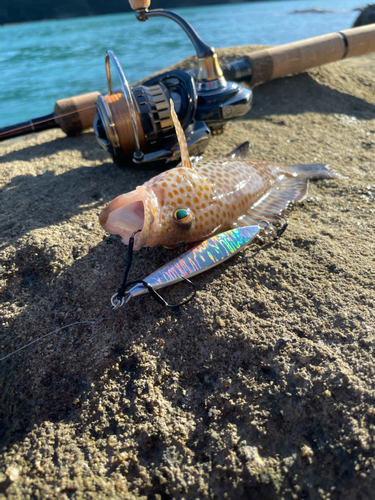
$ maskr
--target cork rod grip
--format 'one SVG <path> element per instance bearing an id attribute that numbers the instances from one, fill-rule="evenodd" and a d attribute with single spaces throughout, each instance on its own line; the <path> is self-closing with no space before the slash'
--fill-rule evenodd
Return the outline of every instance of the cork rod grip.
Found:
<path id="1" fill-rule="evenodd" d="M 100 93 L 98 92 L 91 92 L 91 93 L 75 96 L 57 101 L 55 104 L 54 111 L 56 117 L 56 121 L 63 131 L 69 136 L 73 136 L 80 133 L 84 130 L 91 128 L 93 125 L 94 118 L 97 112 L 96 104 L 96 100 Z"/>
<path id="2" fill-rule="evenodd" d="M 348 57 L 363 55 L 375 51 L 375 24 L 365 26 L 342 31 L 274 47 L 251 53 L 246 56 L 250 63 L 251 67 L 251 83 L 258 83 L 267 81 L 294 73 L 298 73 L 313 67 L 336 61 Z"/>

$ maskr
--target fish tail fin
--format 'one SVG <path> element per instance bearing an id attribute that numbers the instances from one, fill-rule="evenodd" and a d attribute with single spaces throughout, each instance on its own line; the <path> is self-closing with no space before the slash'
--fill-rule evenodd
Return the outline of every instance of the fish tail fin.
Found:
<path id="1" fill-rule="evenodd" d="M 177 115 L 174 108 L 174 104 L 172 99 L 170 99 L 171 114 L 179 144 L 181 155 L 181 162 L 183 167 L 192 168 L 189 155 L 187 143 L 184 131 L 181 125 Z"/>
<path id="2" fill-rule="evenodd" d="M 320 179 L 345 178 L 345 177 L 329 169 L 329 164 L 300 164 L 298 165 L 288 165 L 287 168 L 296 176 L 300 178 L 305 178 L 313 180 Z"/>

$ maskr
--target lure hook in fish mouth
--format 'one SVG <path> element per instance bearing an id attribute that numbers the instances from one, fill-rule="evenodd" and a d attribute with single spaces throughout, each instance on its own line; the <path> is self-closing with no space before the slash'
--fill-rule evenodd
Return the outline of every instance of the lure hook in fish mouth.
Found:
<path id="1" fill-rule="evenodd" d="M 137 294 L 137 287 L 143 293 L 148 291 L 151 297 L 165 307 L 175 308 L 186 304 L 192 300 L 196 293 L 195 286 L 188 278 L 227 259 L 253 240 L 257 238 L 262 242 L 272 242 L 280 238 L 288 226 L 288 219 L 283 215 L 273 214 L 278 220 L 282 219 L 284 223 L 281 228 L 265 219 L 261 220 L 257 225 L 244 227 L 231 230 L 212 237 L 193 248 L 145 279 L 128 282 L 127 278 L 132 264 L 133 250 L 135 246 L 135 236 L 143 231 L 139 229 L 133 232 L 129 238 L 125 271 L 121 287 L 111 298 L 112 309 L 116 309 L 129 301 L 132 296 Z M 155 289 L 167 285 L 183 280 L 194 289 L 191 295 L 178 304 L 169 304 Z"/>
<path id="2" fill-rule="evenodd" d="M 204 241 L 162 267 L 144 279 L 127 282 L 127 278 L 131 264 L 135 232 L 129 239 L 128 254 L 122 287 L 111 298 L 112 308 L 117 308 L 128 302 L 131 298 L 148 292 L 157 302 L 166 307 L 175 308 L 186 304 L 194 298 L 196 290 L 194 285 L 189 278 L 209 269 L 233 256 L 258 237 L 262 242 L 266 241 L 271 242 L 278 238 L 285 230 L 288 223 L 284 216 L 279 216 L 286 221 L 282 228 L 277 230 L 273 224 L 266 220 L 262 220 L 255 226 L 245 226 L 223 232 Z M 156 290 L 163 287 L 171 285 L 180 281 L 184 281 L 195 289 L 188 297 L 179 304 L 169 304 Z M 265 240 L 261 239 L 260 235 L 264 236 Z"/>
<path id="3" fill-rule="evenodd" d="M 127 303 L 132 296 L 127 290 L 127 288 L 132 287 L 139 284 L 146 288 L 151 296 L 159 303 L 165 307 L 176 308 L 186 304 L 194 298 L 196 294 L 196 286 L 185 276 L 181 276 L 182 279 L 193 288 L 193 292 L 188 297 L 178 304 L 169 304 L 155 289 L 151 284 L 144 280 L 139 280 L 128 282 L 127 280 L 130 269 L 132 265 L 133 253 L 135 237 L 142 230 L 138 230 L 133 232 L 129 239 L 128 246 L 126 264 L 122 284 L 118 290 L 111 298 L 112 309 L 116 309 Z M 126 293 L 129 295 L 125 298 Z"/>

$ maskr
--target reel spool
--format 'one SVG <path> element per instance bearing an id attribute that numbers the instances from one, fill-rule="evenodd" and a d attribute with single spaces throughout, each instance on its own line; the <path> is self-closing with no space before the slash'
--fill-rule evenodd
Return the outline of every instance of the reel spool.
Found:
<path id="1" fill-rule="evenodd" d="M 174 70 L 152 78 L 130 89 L 121 67 L 114 53 L 108 49 L 105 61 L 108 86 L 108 96 L 98 96 L 97 103 L 98 114 L 94 121 L 94 127 L 99 143 L 110 152 L 115 162 L 121 166 L 130 166 L 133 162 L 144 168 L 155 168 L 161 163 L 177 162 L 180 158 L 179 147 L 169 109 L 169 100 L 173 100 L 175 109 L 186 136 L 190 155 L 200 155 L 205 150 L 211 133 L 221 133 L 229 120 L 242 116 L 250 110 L 252 102 L 252 91 L 236 83 L 226 81 L 214 49 L 203 42 L 185 19 L 170 11 L 162 9 L 148 10 L 150 0 L 134 0 L 130 2 L 138 20 L 145 23 L 150 17 L 166 17 L 177 23 L 187 34 L 194 46 L 197 56 L 197 70 Z M 110 63 L 114 65 L 121 84 L 121 90 L 113 93 Z"/>
<path id="2" fill-rule="evenodd" d="M 194 154 L 201 154 L 207 146 L 210 131 L 204 122 L 193 120 L 197 110 L 197 96 L 193 77 L 185 72 L 180 70 L 168 72 L 146 81 L 130 89 L 122 69 L 114 53 L 109 50 L 105 58 L 108 87 L 108 95 L 98 96 L 97 103 L 98 114 L 94 122 L 94 127 L 98 141 L 103 148 L 110 152 L 115 162 L 121 166 L 130 166 L 132 161 L 146 168 L 160 161 L 171 161 L 179 159 L 179 149 L 170 112 L 169 99 L 173 99 L 181 124 L 187 136 L 189 148 L 194 150 Z M 121 91 L 113 92 L 110 62 L 114 65 L 121 84 Z"/>

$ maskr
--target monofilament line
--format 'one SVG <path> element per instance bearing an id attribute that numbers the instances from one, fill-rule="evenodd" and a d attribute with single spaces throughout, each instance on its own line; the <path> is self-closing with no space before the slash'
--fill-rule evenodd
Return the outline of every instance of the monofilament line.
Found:
<path id="1" fill-rule="evenodd" d="M 95 326 L 105 319 L 113 309 L 113 306 L 106 311 L 98 318 L 94 321 L 81 321 L 72 323 L 56 329 L 52 331 L 47 333 L 12 352 L 1 358 L 0 357 L 0 361 L 2 361 L 24 349 L 25 349 L 47 337 L 55 334 L 63 330 L 73 326 L 82 325 L 92 325 L 92 334 L 96 333 L 95 332 Z"/>

